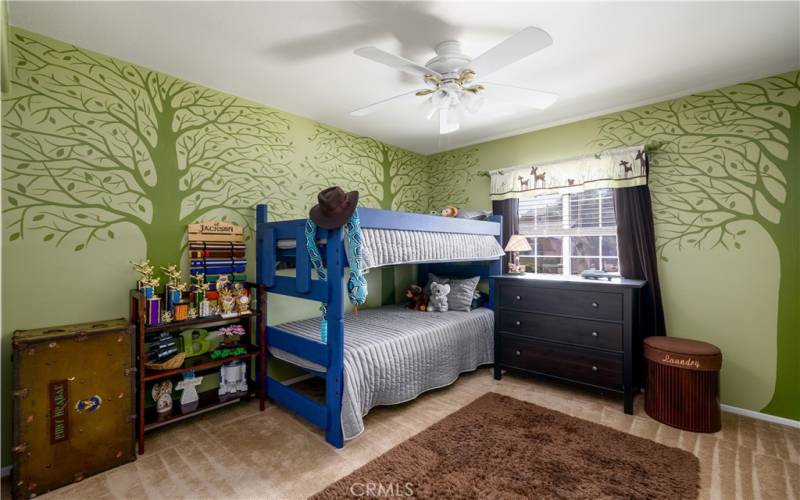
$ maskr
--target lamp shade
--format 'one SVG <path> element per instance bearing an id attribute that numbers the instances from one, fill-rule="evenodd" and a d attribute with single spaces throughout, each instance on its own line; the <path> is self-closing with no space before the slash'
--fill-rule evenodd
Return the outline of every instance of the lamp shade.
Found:
<path id="1" fill-rule="evenodd" d="M 532 250 L 532 249 L 528 241 L 524 236 L 518 235 L 512 235 L 507 244 L 505 248 L 505 252 L 527 252 Z"/>

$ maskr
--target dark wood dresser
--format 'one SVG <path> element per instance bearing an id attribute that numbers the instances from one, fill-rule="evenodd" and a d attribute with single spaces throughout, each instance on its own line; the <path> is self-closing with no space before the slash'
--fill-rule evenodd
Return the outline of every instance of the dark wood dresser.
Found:
<path id="1" fill-rule="evenodd" d="M 624 279 L 604 280 L 589 280 L 577 277 L 530 275 L 503 275 L 494 277 L 495 321 L 495 360 L 494 377 L 499 380 L 503 369 L 535 374 L 624 394 L 624 412 L 632 415 L 634 395 L 641 385 L 642 362 L 642 333 L 638 327 L 640 289 L 646 285 L 645 281 Z"/>

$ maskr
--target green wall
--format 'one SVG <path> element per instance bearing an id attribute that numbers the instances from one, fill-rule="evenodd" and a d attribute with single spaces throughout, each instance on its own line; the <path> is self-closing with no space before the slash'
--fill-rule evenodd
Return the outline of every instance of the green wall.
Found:
<path id="1" fill-rule="evenodd" d="M 722 400 L 726 404 L 800 420 L 800 271 L 800 73 L 794 72 L 610 115 L 489 142 L 434 156 L 432 168 L 452 154 L 469 154 L 476 159 L 462 181 L 467 183 L 466 194 L 477 207 L 490 208 L 488 179 L 479 172 L 537 161 L 555 160 L 621 146 L 646 144 L 657 148 L 651 155 L 652 170 L 649 183 L 653 195 L 659 265 L 669 335 L 710 341 L 723 349 Z M 441 199 L 436 187 L 430 198 Z"/>
<path id="2" fill-rule="evenodd" d="M 2 404 L 10 409 L 10 337 L 13 330 L 127 316 L 127 291 L 137 278 L 128 261 L 149 257 L 157 265 L 180 261 L 185 269 L 185 225 L 198 220 L 224 219 L 245 225 L 250 238 L 256 203 L 269 202 L 272 219 L 304 217 L 320 188 L 333 184 L 360 191 L 363 206 L 426 212 L 448 204 L 489 208 L 488 179 L 479 172 L 531 161 L 557 159 L 625 144 L 660 144 L 652 159 L 661 273 L 669 333 L 712 341 L 724 349 L 723 398 L 725 403 L 800 419 L 797 358 L 798 265 L 797 196 L 790 196 L 798 180 L 798 73 L 794 73 L 732 88 L 426 157 L 38 35 L 14 28 L 9 33 L 12 86 L 3 96 Z M 395 300 L 414 273 L 408 267 L 369 274 L 370 305 Z M 274 296 L 270 323 L 312 316 L 319 313 L 312 304 Z M 2 441 L 10 443 L 10 411 L 2 412 Z M 5 445 L 1 461 L 7 465 L 11 458 Z M 674 201 L 675 196 L 691 198 L 689 204 Z M 248 259 L 253 260 L 253 245 L 248 241 Z"/>
<path id="3" fill-rule="evenodd" d="M 185 227 L 192 221 L 221 219 L 245 225 L 248 242 L 249 272 L 254 272 L 252 229 L 256 203 L 269 203 L 271 219 L 304 218 L 320 189 L 334 183 L 361 192 L 360 205 L 411 211 L 428 211 L 430 187 L 441 181 L 441 172 L 430 173 L 426 157 L 144 68 L 12 27 L 9 38 L 11 88 L 2 97 L 3 252 L 2 257 L 3 316 L 2 404 L 9 409 L 11 380 L 10 339 L 14 330 L 128 316 L 127 291 L 137 279 L 129 262 L 147 257 L 157 266 L 178 262 L 187 268 Z M 393 300 L 411 276 L 406 269 L 368 274 L 371 306 Z M 319 310 L 313 303 L 273 296 L 269 323 L 314 316 Z M 11 443 L 10 411 L 2 412 L 2 442 Z M 11 461 L 7 445 L 2 452 L 3 465 Z M 449 168 L 452 175 L 465 169 L 455 162 Z M 451 191 L 465 200 L 465 185 Z"/>

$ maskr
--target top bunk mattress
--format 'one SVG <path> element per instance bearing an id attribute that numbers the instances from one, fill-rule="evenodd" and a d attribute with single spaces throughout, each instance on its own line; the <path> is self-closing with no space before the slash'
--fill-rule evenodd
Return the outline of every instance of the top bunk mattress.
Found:
<path id="1" fill-rule="evenodd" d="M 363 240 L 363 255 L 364 269 L 403 264 L 443 262 L 459 262 L 493 260 L 503 256 L 504 252 L 502 247 L 492 235 L 484 235 L 371 228 L 362 229 Z M 279 240 L 277 246 L 281 249 L 295 248 L 295 240 Z"/>

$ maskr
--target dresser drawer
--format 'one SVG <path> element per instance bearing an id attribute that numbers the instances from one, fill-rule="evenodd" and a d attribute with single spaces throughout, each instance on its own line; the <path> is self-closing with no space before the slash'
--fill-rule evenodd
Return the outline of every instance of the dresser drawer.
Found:
<path id="1" fill-rule="evenodd" d="M 618 351 L 623 351 L 623 325 L 619 323 L 611 323 L 549 315 L 509 310 L 504 309 L 499 316 L 499 330 L 536 339 L 541 339 L 594 348 Z"/>
<path id="2" fill-rule="evenodd" d="M 529 286 L 509 286 L 503 285 L 500 290 L 500 307 L 533 312 L 540 312 L 614 321 L 622 321 L 623 313 L 623 300 L 622 293 L 590 291 Z"/>
<path id="3" fill-rule="evenodd" d="M 499 361 L 501 365 L 539 373 L 616 390 L 623 390 L 623 372 L 622 355 L 553 343 L 521 338 L 509 335 L 500 335 Z"/>

